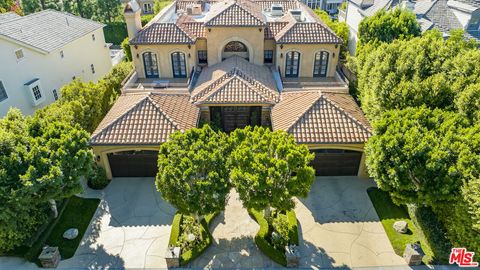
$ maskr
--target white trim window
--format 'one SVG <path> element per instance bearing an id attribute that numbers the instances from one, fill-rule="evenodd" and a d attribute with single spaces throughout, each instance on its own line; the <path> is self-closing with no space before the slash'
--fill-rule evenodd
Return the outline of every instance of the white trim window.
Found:
<path id="1" fill-rule="evenodd" d="M 4 100 L 8 99 L 8 96 L 6 90 L 2 81 L 0 81 L 0 102 L 4 101 Z"/>
<path id="2" fill-rule="evenodd" d="M 41 86 L 40 79 L 36 78 L 24 84 L 26 87 L 31 96 L 33 105 L 36 106 L 44 102 L 45 101 L 45 97 Z"/>
<path id="3" fill-rule="evenodd" d="M 144 6 L 144 13 L 148 14 L 153 13 L 152 4 L 153 3 L 144 3 L 143 8 Z"/>
<path id="4" fill-rule="evenodd" d="M 23 49 L 17 49 L 16 51 L 15 49 L 15 54 L 17 61 L 17 62 L 23 60 L 25 57 Z"/>

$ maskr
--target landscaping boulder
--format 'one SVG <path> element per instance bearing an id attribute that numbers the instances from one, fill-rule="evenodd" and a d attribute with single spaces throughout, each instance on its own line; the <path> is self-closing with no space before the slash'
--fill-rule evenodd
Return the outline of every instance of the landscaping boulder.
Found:
<path id="1" fill-rule="evenodd" d="M 408 232 L 408 224 L 407 222 L 402 220 L 403 221 L 396 221 L 393 225 L 393 227 L 395 230 L 396 231 L 403 234 Z"/>
<path id="2" fill-rule="evenodd" d="M 79 233 L 77 228 L 71 228 L 67 230 L 66 230 L 63 235 L 64 238 L 67 239 L 71 240 L 76 238 L 77 237 Z"/>
<path id="3" fill-rule="evenodd" d="M 292 268 L 297 268 L 299 267 L 300 259 L 300 250 L 298 246 L 294 245 L 289 245 L 285 247 L 285 254 L 287 263 L 287 267 Z"/>

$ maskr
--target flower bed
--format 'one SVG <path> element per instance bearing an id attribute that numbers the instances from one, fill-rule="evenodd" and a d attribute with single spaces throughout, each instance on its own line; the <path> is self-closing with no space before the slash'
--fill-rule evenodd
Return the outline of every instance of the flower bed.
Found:
<path id="1" fill-rule="evenodd" d="M 192 217 L 178 213 L 174 217 L 172 224 L 171 233 L 169 241 L 169 246 L 181 247 L 181 253 L 180 264 L 184 266 L 196 258 L 212 243 L 213 239 L 211 234 L 209 231 L 209 226 L 212 221 L 218 214 L 217 213 L 206 215 L 201 222 L 201 226 L 198 226 L 198 224 Z"/>
<path id="2" fill-rule="evenodd" d="M 268 219 L 264 216 L 263 212 L 252 209 L 247 210 L 251 217 L 255 219 L 260 226 L 259 230 L 255 237 L 255 243 L 261 251 L 271 259 L 281 265 L 286 266 L 287 264 L 285 253 L 285 245 L 299 245 L 298 230 L 296 216 L 294 211 L 280 212 L 272 211 L 272 217 Z"/>

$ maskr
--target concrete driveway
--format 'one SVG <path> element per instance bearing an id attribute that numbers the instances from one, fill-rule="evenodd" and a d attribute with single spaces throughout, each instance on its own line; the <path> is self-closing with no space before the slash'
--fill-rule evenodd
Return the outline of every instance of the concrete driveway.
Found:
<path id="1" fill-rule="evenodd" d="M 75 254 L 72 258 L 60 262 L 60 268 L 88 268 L 92 269 L 111 268 L 166 268 L 164 254 L 168 244 L 172 219 L 176 211 L 173 207 L 162 200 L 155 187 L 153 178 L 119 178 L 113 180 L 106 189 L 100 191 L 86 190 L 84 197 L 95 197 L 102 198 L 100 205 Z"/>
<path id="2" fill-rule="evenodd" d="M 405 266 L 404 260 L 395 253 L 365 189 L 376 184 L 371 180 L 365 180 L 354 177 L 317 177 L 308 198 L 297 200 L 296 212 L 301 238 L 301 246 L 303 257 L 302 266 L 312 268 L 349 267 Z"/>

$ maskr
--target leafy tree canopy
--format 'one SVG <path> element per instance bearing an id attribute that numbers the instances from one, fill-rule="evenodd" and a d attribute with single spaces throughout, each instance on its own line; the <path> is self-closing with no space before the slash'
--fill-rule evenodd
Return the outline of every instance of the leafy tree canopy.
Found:
<path id="1" fill-rule="evenodd" d="M 87 145 L 89 134 L 78 127 L 62 121 L 52 121 L 48 118 L 32 117 L 25 117 L 17 110 L 12 110 L 0 122 L 0 201 L 0 244 L 1 250 L 9 250 L 21 244 L 23 240 L 29 237 L 37 225 L 42 223 L 45 219 L 42 208 L 46 206 L 48 200 L 68 197 L 81 191 L 79 177 L 89 172 L 92 162 L 92 155 Z"/>
<path id="2" fill-rule="evenodd" d="M 480 152 L 480 141 L 478 135 L 475 141 L 470 140 L 473 127 L 469 126 L 468 122 L 454 113 L 440 110 L 433 110 L 424 107 L 399 110 L 386 111 L 379 120 L 374 123 L 374 135 L 366 144 L 366 161 L 369 172 L 381 189 L 389 191 L 395 202 L 403 204 L 408 203 L 426 204 L 432 206 L 438 203 L 452 202 L 460 193 L 460 188 L 463 184 L 480 175 L 480 167 L 476 166 Z"/>
<path id="3" fill-rule="evenodd" d="M 198 219 L 204 215 L 224 210 L 226 202 L 226 198 L 230 188 L 228 176 L 228 170 L 226 166 L 228 154 L 226 152 L 226 136 L 222 133 L 217 133 L 211 129 L 207 124 L 201 128 L 196 128 L 188 130 L 184 133 L 180 132 L 176 132 L 170 136 L 169 140 L 160 146 L 158 162 L 159 171 L 156 180 L 156 186 L 164 199 L 176 207 L 180 213 L 194 216 Z"/>
<path id="4" fill-rule="evenodd" d="M 260 127 L 247 127 L 243 129 L 237 129 L 231 135 L 231 144 L 236 146 L 231 154 L 231 179 L 245 207 L 260 210 L 273 207 L 279 210 L 292 210 L 294 205 L 293 196 L 304 197 L 308 195 L 314 180 L 314 169 L 308 165 L 313 159 L 313 155 L 305 145 L 298 145 L 292 136 L 282 131 L 271 132 L 268 128 Z"/>
<path id="5" fill-rule="evenodd" d="M 346 55 L 348 49 L 349 34 L 349 30 L 347 25 L 345 22 L 341 22 L 332 20 L 326 11 L 319 9 L 315 9 L 314 11 L 317 16 L 330 28 L 334 31 L 334 33 L 342 39 L 343 43 L 341 46 L 341 51 L 343 55 Z"/>
<path id="6" fill-rule="evenodd" d="M 372 42 L 391 42 L 397 39 L 409 39 L 421 35 L 421 29 L 416 19 L 415 14 L 406 9 L 396 8 L 389 11 L 381 10 L 374 14 L 373 16 L 364 18 L 360 23 L 358 33 L 359 40 L 361 44 L 366 44 Z"/>
<path id="7" fill-rule="evenodd" d="M 380 46 L 369 44 L 363 48 L 364 53 L 357 56 L 358 90 L 362 107 L 370 121 L 379 118 L 384 111 L 424 105 L 430 108 L 441 108 L 449 110 L 454 110 L 454 100 L 470 85 L 480 81 L 480 51 L 476 49 L 475 43 L 464 40 L 462 32 L 453 32 L 449 40 L 444 40 L 440 32 L 436 31 L 428 31 L 424 36 L 406 40 L 397 40 L 389 44 L 384 42 Z"/>

